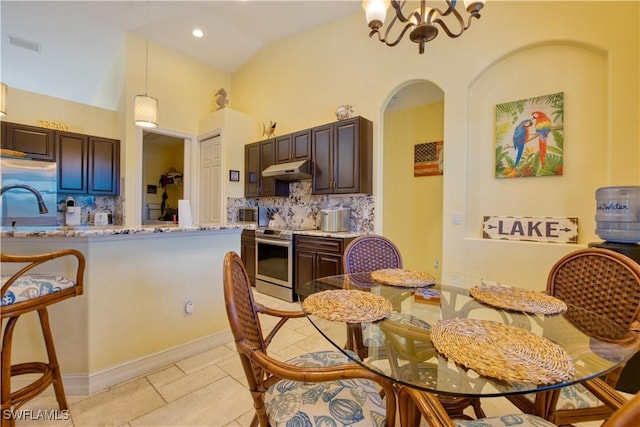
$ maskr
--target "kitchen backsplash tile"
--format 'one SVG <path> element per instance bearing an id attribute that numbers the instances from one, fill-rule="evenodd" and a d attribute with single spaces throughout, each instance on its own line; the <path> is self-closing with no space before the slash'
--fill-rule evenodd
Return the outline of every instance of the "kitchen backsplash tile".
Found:
<path id="1" fill-rule="evenodd" d="M 373 196 L 362 194 L 336 195 L 311 195 L 311 179 L 290 183 L 290 192 L 289 197 L 241 198 L 227 198 L 227 219 L 229 223 L 237 222 L 237 207 L 258 206 L 272 207 L 278 209 L 273 219 L 279 226 L 294 227 L 307 227 L 320 228 L 320 217 L 319 213 L 321 209 L 340 206 L 351 207 L 351 231 L 370 233 L 374 231 L 374 200 Z"/>

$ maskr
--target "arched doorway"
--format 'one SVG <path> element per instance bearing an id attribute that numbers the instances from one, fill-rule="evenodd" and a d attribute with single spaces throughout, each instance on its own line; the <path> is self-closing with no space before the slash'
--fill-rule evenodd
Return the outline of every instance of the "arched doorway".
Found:
<path id="1" fill-rule="evenodd" d="M 384 111 L 384 124 L 382 149 L 383 183 L 383 233 L 397 244 L 402 251 L 404 264 L 406 268 L 429 272 L 440 279 L 442 253 L 443 193 L 443 175 L 438 173 L 438 164 L 442 165 L 442 161 L 444 132 L 444 92 L 436 85 L 427 81 L 411 82 L 397 90 L 390 99 Z M 417 177 L 415 171 L 416 150 L 418 150 L 418 174 L 424 174 Z"/>

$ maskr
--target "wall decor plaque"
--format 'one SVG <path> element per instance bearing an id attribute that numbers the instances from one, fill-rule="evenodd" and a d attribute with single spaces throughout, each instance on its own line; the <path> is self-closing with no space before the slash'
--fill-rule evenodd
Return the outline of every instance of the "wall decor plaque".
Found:
<path id="1" fill-rule="evenodd" d="M 483 238 L 491 239 L 563 243 L 577 243 L 578 239 L 578 218 L 550 217 L 525 217 L 503 216 L 484 216 L 483 227 Z"/>

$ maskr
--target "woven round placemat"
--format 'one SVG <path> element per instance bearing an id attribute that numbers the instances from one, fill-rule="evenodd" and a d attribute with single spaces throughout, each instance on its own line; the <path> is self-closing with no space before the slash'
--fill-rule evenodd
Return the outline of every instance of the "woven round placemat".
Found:
<path id="1" fill-rule="evenodd" d="M 492 321 L 473 319 L 453 319 L 440 321 L 433 326 L 431 333 L 431 340 L 438 352 L 457 363 L 474 370 L 481 375 L 507 381 L 535 383 L 539 385 L 552 384 L 573 378 L 575 370 L 571 357 L 560 347 L 547 339 L 520 328 Z"/>
<path id="2" fill-rule="evenodd" d="M 510 310 L 519 311 L 528 313 L 549 314 L 555 314 L 567 311 L 567 305 L 559 299 L 541 292 L 532 291 L 513 287 L 497 285 L 488 285 L 484 284 L 481 286 L 477 286 L 470 289 L 470 295 L 479 301 L 492 306 Z"/>
<path id="3" fill-rule="evenodd" d="M 310 313 L 331 321 L 342 321 L 351 323 L 362 322 L 369 322 L 380 320 L 392 312 L 392 304 L 384 297 L 367 292 L 356 290 L 327 290 L 310 295 L 303 302 L 303 308 L 305 312 Z"/>
<path id="4" fill-rule="evenodd" d="M 435 279 L 430 273 L 401 269 L 381 269 L 383 270 L 378 270 L 371 273 L 371 278 L 376 282 L 394 286 L 409 287 L 420 287 L 435 284 Z"/>

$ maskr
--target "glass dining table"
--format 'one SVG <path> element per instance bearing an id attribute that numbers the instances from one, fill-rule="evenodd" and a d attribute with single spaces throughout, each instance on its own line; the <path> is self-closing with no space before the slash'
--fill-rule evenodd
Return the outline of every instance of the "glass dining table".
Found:
<path id="1" fill-rule="evenodd" d="M 632 333 L 613 322 L 587 310 L 567 304 L 564 311 L 554 314 L 531 313 L 502 308 L 479 301 L 470 294 L 471 289 L 486 286 L 504 286 L 487 280 L 459 275 L 446 275 L 440 283 L 422 288 L 383 284 L 372 280 L 369 272 L 325 277 L 314 280 L 301 287 L 304 291 L 299 297 L 303 310 L 314 327 L 332 344 L 361 366 L 387 378 L 395 383 L 451 397 L 475 398 L 505 396 L 536 392 L 542 403 L 536 405 L 536 415 L 544 416 L 551 394 L 566 386 L 606 374 L 632 357 L 640 348 L 638 334 Z M 537 373 L 536 359 L 548 362 L 550 356 L 545 354 L 533 354 L 529 366 L 525 358 L 525 371 L 521 376 L 509 376 L 511 367 L 498 360 L 494 370 L 489 372 L 483 367 L 494 358 L 501 359 L 504 353 L 511 353 L 511 348 L 479 348 L 466 345 L 464 339 L 459 346 L 446 332 L 438 339 L 448 345 L 447 351 L 442 351 L 442 343 L 431 339 L 437 328 L 450 321 L 475 322 L 507 328 L 503 333 L 506 340 L 518 346 L 518 333 L 522 332 L 527 340 L 532 337 L 533 347 L 516 356 L 523 358 L 539 351 L 535 340 L 541 340 L 557 348 L 566 355 L 571 369 L 550 380 L 540 381 L 533 377 L 529 380 L 526 373 Z M 313 295 L 334 290 L 362 291 L 390 302 L 391 311 L 380 320 L 333 319 L 325 313 L 310 310 L 305 301 Z M 465 324 L 460 334 L 465 338 Z"/>

